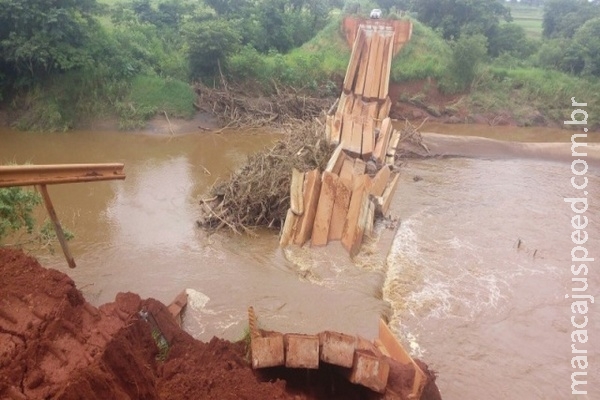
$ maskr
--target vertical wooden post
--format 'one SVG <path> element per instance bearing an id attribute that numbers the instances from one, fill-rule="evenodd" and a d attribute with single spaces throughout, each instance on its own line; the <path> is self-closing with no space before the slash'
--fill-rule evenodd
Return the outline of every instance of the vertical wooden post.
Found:
<path id="1" fill-rule="evenodd" d="M 75 268 L 76 266 L 75 262 L 73 258 L 67 245 L 67 241 L 51 201 L 46 185 L 42 184 L 43 185 L 38 185 L 39 190 L 42 196 L 45 206 L 50 217 L 53 223 L 56 234 L 61 246 L 67 262 L 70 268 Z"/>

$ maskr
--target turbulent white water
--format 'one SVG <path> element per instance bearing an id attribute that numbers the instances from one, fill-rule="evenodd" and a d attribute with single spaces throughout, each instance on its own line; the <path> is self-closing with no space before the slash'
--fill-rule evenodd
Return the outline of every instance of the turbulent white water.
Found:
<path id="1" fill-rule="evenodd" d="M 384 287 L 384 298 L 390 302 L 394 311 L 391 326 L 410 343 L 415 354 L 424 357 L 439 374 L 438 383 L 445 399 L 570 399 L 571 345 L 570 303 L 563 296 L 570 290 L 571 210 L 562 198 L 570 196 L 574 189 L 570 185 L 571 170 L 569 164 L 527 160 L 490 160 L 447 159 L 409 162 L 403 171 L 404 177 L 394 210 L 402 220 L 388 258 L 388 271 Z M 598 308 L 591 310 L 589 354 L 590 365 L 595 364 L 587 379 L 598 384 L 600 321 Z M 593 222 L 599 218 L 600 179 L 596 170 L 588 174 L 591 206 L 587 213 Z M 588 249 L 600 250 L 600 228 L 589 225 Z M 600 291 L 600 274 L 591 271 L 588 285 Z M 414 183 L 413 175 L 418 175 L 423 179 Z"/>

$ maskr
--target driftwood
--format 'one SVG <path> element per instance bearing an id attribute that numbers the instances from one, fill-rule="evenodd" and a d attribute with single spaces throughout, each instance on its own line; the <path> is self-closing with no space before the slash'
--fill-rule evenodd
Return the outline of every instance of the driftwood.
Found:
<path id="1" fill-rule="evenodd" d="M 242 168 L 233 174 L 228 180 L 217 183 L 208 194 L 209 199 L 201 201 L 202 215 L 197 222 L 199 226 L 209 229 L 216 229 L 227 227 L 235 233 L 251 232 L 253 228 L 260 226 L 279 228 L 283 223 L 290 205 L 290 187 L 293 167 L 303 172 L 317 168 L 324 169 L 334 149 L 323 137 L 323 128 L 313 121 L 296 124 L 291 131 L 271 148 L 250 156 Z"/>
<path id="2" fill-rule="evenodd" d="M 230 128 L 253 128 L 265 126 L 279 126 L 311 120 L 320 116 L 330 107 L 334 99 L 330 98 L 313 97 L 291 88 L 284 88 L 278 87 L 275 94 L 268 96 L 245 95 L 241 89 L 231 90 L 231 85 L 223 85 L 218 88 L 211 88 L 197 82 L 195 88 L 198 98 L 197 108 L 211 113 L 220 119 L 221 124 Z"/>

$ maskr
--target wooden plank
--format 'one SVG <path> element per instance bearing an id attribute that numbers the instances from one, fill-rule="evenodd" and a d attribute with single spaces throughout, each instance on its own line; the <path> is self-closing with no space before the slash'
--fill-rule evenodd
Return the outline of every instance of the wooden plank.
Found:
<path id="1" fill-rule="evenodd" d="M 393 334 L 385 322 L 380 318 L 379 329 L 379 339 L 392 358 L 393 359 L 403 364 L 412 364 L 415 370 L 415 377 L 413 382 L 413 386 L 411 390 L 411 395 L 416 399 L 420 398 L 423 388 L 426 383 L 426 376 L 409 354 Z"/>
<path id="2" fill-rule="evenodd" d="M 392 179 L 386 188 L 382 196 L 381 211 L 381 215 L 387 216 L 392 199 L 398 184 L 399 178 L 399 173 L 397 173 Z"/>
<path id="3" fill-rule="evenodd" d="M 280 239 L 280 247 L 286 247 L 294 237 L 295 233 L 298 223 L 299 217 L 293 212 L 290 207 L 287 212 Z"/>
<path id="4" fill-rule="evenodd" d="M 389 88 L 390 75 L 391 71 L 390 67 L 392 62 L 390 48 L 393 50 L 393 36 L 385 36 L 384 43 L 382 51 L 383 57 L 381 61 L 381 77 L 378 94 L 378 99 L 384 99 L 388 98 Z"/>
<path id="5" fill-rule="evenodd" d="M 334 144 L 338 144 L 341 142 L 342 120 L 342 114 L 338 112 L 337 112 L 334 117 L 332 126 L 331 131 L 331 138 L 330 143 Z"/>
<path id="6" fill-rule="evenodd" d="M 336 182 L 336 194 L 332 214 L 328 236 L 328 241 L 337 240 L 341 240 L 345 223 L 349 208 L 352 191 L 351 181 L 340 177 Z"/>
<path id="7" fill-rule="evenodd" d="M 120 163 L 108 163 L 106 164 L 71 164 L 37 165 L 18 165 L 0 166 L 0 187 L 8 187 L 42 185 L 112 180 L 120 180 L 125 179 L 124 164 Z"/>
<path id="8" fill-rule="evenodd" d="M 50 218 L 52 220 L 57 238 L 58 239 L 64 254 L 67 263 L 70 268 L 76 268 L 76 264 L 72 255 L 68 247 L 67 242 L 65 235 L 58 218 L 53 205 L 45 184 L 38 185 L 38 187 L 47 211 Z"/>
<path id="9" fill-rule="evenodd" d="M 342 165 L 341 171 L 340 172 L 339 177 L 341 180 L 345 180 L 352 183 L 354 178 L 354 159 L 350 158 L 351 157 L 346 157 Z"/>
<path id="10" fill-rule="evenodd" d="M 347 69 L 345 77 L 343 84 L 343 89 L 346 91 L 352 91 L 354 87 L 356 80 L 358 69 L 359 64 L 364 45 L 365 39 L 365 33 L 363 29 L 359 29 L 356 39 L 354 41 L 353 47 L 350 60 Z"/>
<path id="11" fill-rule="evenodd" d="M 361 210 L 363 207 L 365 197 L 368 202 L 368 191 L 370 188 L 370 178 L 365 174 L 355 177 L 354 185 L 351 197 L 349 208 L 342 235 L 342 244 L 352 255 L 352 249 L 354 251 L 357 232 L 359 228 L 359 221 Z"/>
<path id="12" fill-rule="evenodd" d="M 367 75 L 365 84 L 364 95 L 365 97 L 370 98 L 377 97 L 379 89 L 379 83 L 377 71 L 381 67 L 377 63 L 377 54 L 381 48 L 380 41 L 381 36 L 376 32 L 373 35 L 371 46 L 369 54 L 369 61 L 367 67 Z"/>
<path id="13" fill-rule="evenodd" d="M 346 156 L 343 150 L 343 146 L 338 145 L 334 151 L 326 166 L 325 171 L 330 172 L 334 174 L 339 175 L 341 168 Z"/>
<path id="14" fill-rule="evenodd" d="M 364 235 L 371 237 L 373 233 L 375 216 L 375 210 L 376 206 L 372 200 L 371 201 L 370 199 L 367 213 L 364 230 Z"/>
<path id="15" fill-rule="evenodd" d="M 290 187 L 290 208 L 294 214 L 299 216 L 303 214 L 304 210 L 303 192 L 304 178 L 304 173 L 303 173 L 295 168 L 293 168 L 292 173 L 292 177 Z"/>
<path id="16" fill-rule="evenodd" d="M 348 149 L 352 140 L 353 125 L 353 121 L 350 115 L 344 114 L 342 121 L 342 126 L 340 143 L 344 149 Z"/>
<path id="17" fill-rule="evenodd" d="M 377 118 L 380 122 L 379 126 L 381 126 L 381 122 L 387 117 L 389 116 L 389 113 L 391 108 L 392 102 L 390 98 L 386 96 L 385 100 L 379 109 Z"/>
<path id="18" fill-rule="evenodd" d="M 350 94 L 347 98 L 346 103 L 345 101 L 345 106 L 342 113 L 345 114 L 351 114 L 354 107 L 354 104 L 358 97 L 353 94 Z"/>
<path id="19" fill-rule="evenodd" d="M 321 175 L 318 169 L 316 169 L 306 173 L 304 183 L 304 212 L 297 222 L 296 234 L 294 238 L 294 244 L 303 245 L 311 236 L 321 188 Z"/>
<path id="20" fill-rule="evenodd" d="M 366 39 L 363 45 L 361 56 L 354 93 L 357 95 L 362 96 L 365 88 L 365 84 L 367 73 L 367 69 L 371 44 L 371 35 L 366 35 Z"/>
<path id="21" fill-rule="evenodd" d="M 366 123 L 363 130 L 362 139 L 361 155 L 364 160 L 368 160 L 372 157 L 375 145 L 375 121 L 371 118 L 367 118 Z"/>
<path id="22" fill-rule="evenodd" d="M 394 165 L 396 149 L 399 143 L 401 132 L 397 130 L 394 129 L 392 133 L 386 154 L 386 163 L 390 165 Z"/>
<path id="23" fill-rule="evenodd" d="M 354 102 L 352 111 L 351 113 L 354 121 L 357 122 L 361 122 L 361 120 L 363 116 L 363 111 L 365 108 L 365 103 L 362 99 L 357 97 Z"/>
<path id="24" fill-rule="evenodd" d="M 363 128 L 365 127 L 360 123 L 354 121 L 353 126 L 350 142 L 344 148 L 355 155 L 361 155 Z"/>
<path id="25" fill-rule="evenodd" d="M 370 194 L 374 196 L 382 196 L 388 183 L 391 174 L 391 170 L 389 166 L 384 165 L 377 173 L 372 180 L 372 184 Z"/>
<path id="26" fill-rule="evenodd" d="M 385 160 L 385 158 L 387 149 L 391 135 L 392 127 L 390 117 L 383 119 L 380 131 L 379 136 L 376 143 L 373 155 L 377 163 L 382 164 Z"/>
<path id="27" fill-rule="evenodd" d="M 368 195 L 368 187 L 363 193 L 360 211 L 356 229 L 354 231 L 354 235 L 352 239 L 352 244 L 348 250 L 352 258 L 357 255 L 362 245 L 366 228 L 368 224 L 369 211 L 371 202 Z"/>
<path id="28" fill-rule="evenodd" d="M 391 43 L 388 49 L 388 55 L 387 57 L 389 61 L 385 64 L 385 68 L 386 68 L 384 77 L 385 81 L 385 85 L 383 88 L 383 92 L 380 92 L 380 98 L 385 98 L 389 96 L 389 85 L 391 74 L 391 66 L 393 61 L 394 51 L 394 44 L 396 33 L 392 34 Z"/>
<path id="29" fill-rule="evenodd" d="M 378 102 L 376 101 L 370 101 L 367 105 L 367 114 L 368 118 L 373 119 L 377 119 L 378 117 Z"/>
<path id="30" fill-rule="evenodd" d="M 328 243 L 329 229 L 331 223 L 332 215 L 336 194 L 336 181 L 339 176 L 326 171 L 323 174 L 321 191 L 318 204 L 313 227 L 311 244 L 314 246 L 323 246 Z"/>
<path id="31" fill-rule="evenodd" d="M 383 52 L 384 50 L 385 38 L 380 34 L 382 33 L 377 33 L 377 46 L 375 54 L 375 61 L 373 65 L 373 69 L 368 73 L 373 77 L 372 82 L 372 86 L 369 87 L 369 97 L 374 99 L 379 98 L 379 89 L 381 84 L 382 76 L 382 63 L 384 56 Z"/>
<path id="32" fill-rule="evenodd" d="M 358 158 L 354 160 L 353 173 L 354 177 L 364 174 L 366 170 L 366 163 L 362 160 Z"/>
<path id="33" fill-rule="evenodd" d="M 342 92 L 340 96 L 337 108 L 336 114 L 343 114 L 345 110 L 346 104 L 348 100 L 351 95 L 347 95 L 346 93 Z"/>

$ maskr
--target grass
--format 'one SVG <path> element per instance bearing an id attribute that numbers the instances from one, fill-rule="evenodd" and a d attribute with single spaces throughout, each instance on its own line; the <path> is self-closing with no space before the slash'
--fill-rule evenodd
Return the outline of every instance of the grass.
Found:
<path id="1" fill-rule="evenodd" d="M 392 65 L 391 76 L 392 81 L 398 82 L 431 78 L 440 79 L 446 72 L 451 56 L 451 50 L 449 45 L 441 37 L 430 28 L 413 19 L 413 31 L 411 39 L 401 50 L 394 60 Z"/>
<path id="2" fill-rule="evenodd" d="M 195 112 L 193 105 L 195 98 L 195 93 L 188 83 L 183 82 L 176 79 L 154 76 L 138 75 L 132 80 L 131 90 L 124 100 L 117 104 L 117 109 L 120 116 L 120 127 L 123 129 L 130 129 L 142 127 L 145 123 L 145 121 L 157 113 L 167 113 L 168 117 L 191 118 Z"/>
<path id="3" fill-rule="evenodd" d="M 588 103 L 589 124 L 597 127 L 600 123 L 600 78 L 580 78 L 557 71 L 534 68 L 521 68 L 511 69 L 496 67 L 492 65 L 487 68 L 470 94 L 468 101 L 472 108 L 485 112 L 510 111 L 523 125 L 528 125 L 528 119 L 534 112 L 539 111 L 547 118 L 554 121 L 562 121 L 568 118 L 573 109 L 570 98 L 575 96 L 578 101 Z"/>
<path id="4" fill-rule="evenodd" d="M 510 8 L 514 23 L 521 26 L 525 29 L 527 36 L 532 39 L 541 39 L 542 35 L 543 7 L 535 7 L 512 2 L 507 5 Z"/>

